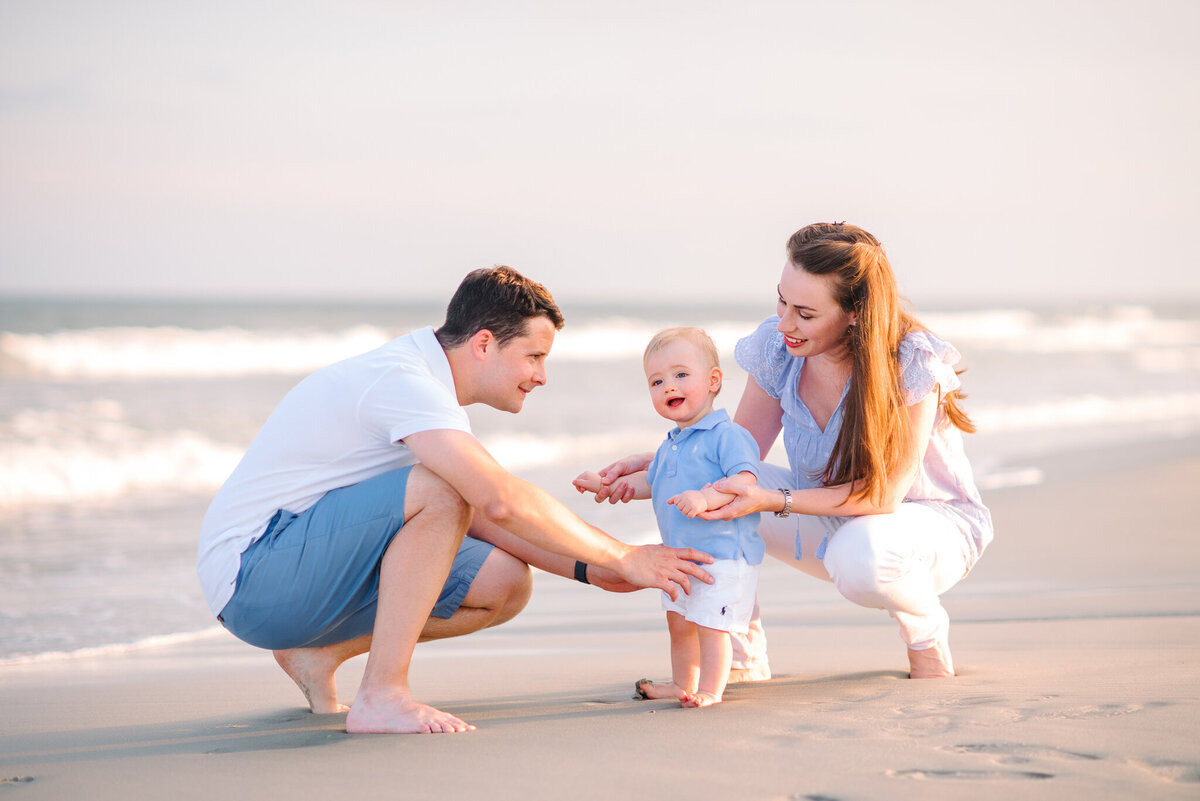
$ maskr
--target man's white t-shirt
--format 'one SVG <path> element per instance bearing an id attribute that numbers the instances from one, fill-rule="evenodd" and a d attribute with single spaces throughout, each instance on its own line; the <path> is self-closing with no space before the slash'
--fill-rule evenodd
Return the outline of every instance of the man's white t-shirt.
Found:
<path id="1" fill-rule="evenodd" d="M 401 439 L 426 430 L 451 429 L 471 433 L 468 417 L 458 402 L 449 363 L 430 326 L 393 340 L 375 350 L 335 364 L 310 375 L 289 392 L 268 419 L 235 470 L 217 494 L 204 518 L 199 547 L 197 569 L 207 602 L 217 616 L 233 595 L 243 551 L 263 533 L 278 509 L 300 514 L 312 506 L 326 493 L 417 462 Z"/>

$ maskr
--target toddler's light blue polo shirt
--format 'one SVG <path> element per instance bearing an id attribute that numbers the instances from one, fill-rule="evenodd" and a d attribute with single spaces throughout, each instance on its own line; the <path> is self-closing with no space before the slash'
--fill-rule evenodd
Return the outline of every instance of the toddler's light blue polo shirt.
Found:
<path id="1" fill-rule="evenodd" d="M 659 448 L 648 470 L 647 477 L 651 487 L 652 502 L 664 544 L 674 547 L 692 547 L 721 559 L 743 558 L 749 564 L 761 564 L 766 548 L 757 531 L 760 515 L 753 514 L 728 521 L 706 521 L 698 517 L 689 519 L 667 501 L 682 491 L 701 489 L 707 484 L 744 471 L 758 476 L 760 463 L 758 446 L 748 431 L 732 422 L 724 409 L 715 410 L 690 427 L 672 430 Z"/>

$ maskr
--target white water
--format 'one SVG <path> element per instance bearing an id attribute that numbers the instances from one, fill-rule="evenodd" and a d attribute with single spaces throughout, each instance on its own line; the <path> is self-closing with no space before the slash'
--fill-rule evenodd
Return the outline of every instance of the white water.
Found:
<path id="1" fill-rule="evenodd" d="M 306 372 L 377 346 L 407 329 L 374 323 L 358 324 L 352 310 L 268 309 L 270 327 L 260 327 L 246 310 L 222 320 L 223 308 L 203 306 L 179 327 L 123 324 L 121 315 L 100 306 L 83 308 L 87 322 L 81 326 L 19 325 L 7 316 L 0 331 L 0 665 L 80 654 L 101 655 L 205 636 L 212 626 L 193 574 L 196 535 L 203 510 L 276 402 Z M 1040 459 L 1054 450 L 1200 432 L 1200 323 L 1196 316 L 1120 306 L 1056 315 L 1013 309 L 924 314 L 921 320 L 963 351 L 968 410 L 982 432 L 967 443 L 985 491 L 1043 481 Z M 573 318 L 558 336 L 550 361 L 551 384 L 534 396 L 523 415 L 471 411 L 479 437 L 500 461 L 569 501 L 571 470 L 655 445 L 666 430 L 644 400 L 639 377 L 640 353 L 654 330 L 669 324 L 702 324 L 713 336 L 723 353 L 728 385 L 719 402 L 732 411 L 742 379 L 730 356 L 735 343 L 762 319 L 753 313 L 698 319 L 602 310 Z M 654 537 L 652 527 L 630 516 L 621 533 L 642 542 Z M 437 314 L 409 310 L 408 321 L 435 320 Z"/>
<path id="2" fill-rule="evenodd" d="M 107 379 L 130 380 L 160 377 L 210 377 L 262 374 L 303 374 L 376 347 L 405 332 L 368 324 L 332 330 L 305 328 L 262 330 L 228 327 L 201 330 L 170 327 L 102 327 L 42 334 L 0 333 L 0 370 L 61 379 Z M 1097 354 L 1134 354 L 1144 368 L 1157 371 L 1200 369 L 1200 320 L 1160 318 L 1145 307 L 1118 307 L 1114 309 L 1047 318 L 1022 309 L 923 315 L 923 323 L 965 351 L 974 350 L 1044 355 Z M 615 362 L 639 358 L 647 341 L 661 325 L 628 317 L 615 316 L 566 327 L 556 338 L 552 362 Z M 731 353 L 737 340 L 750 332 L 754 321 L 714 321 L 704 326 L 723 353 Z"/>

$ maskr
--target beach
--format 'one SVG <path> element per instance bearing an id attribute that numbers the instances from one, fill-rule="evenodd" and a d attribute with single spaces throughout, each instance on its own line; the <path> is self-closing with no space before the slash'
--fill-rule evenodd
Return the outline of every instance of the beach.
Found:
<path id="1" fill-rule="evenodd" d="M 15 799 L 327 797 L 349 793 L 400 798 L 590 798 L 915 799 L 932 793 L 949 798 L 1195 798 L 1200 790 L 1200 589 L 1193 567 L 1200 553 L 1191 498 L 1200 476 L 1199 439 L 1189 435 L 1143 444 L 1066 451 L 1040 461 L 1041 482 L 986 491 L 999 535 L 974 572 L 943 598 L 953 621 L 951 640 L 960 676 L 952 680 L 908 681 L 903 646 L 886 614 L 846 604 L 830 587 L 768 559 L 760 587 L 774 679 L 731 686 L 718 708 L 685 711 L 670 702 L 632 700 L 635 679 L 669 675 L 667 640 L 654 594 L 612 595 L 546 574 L 536 575 L 534 597 L 525 612 L 510 623 L 469 637 L 419 645 L 411 678 L 417 696 L 479 726 L 476 732 L 449 736 L 348 736 L 342 715 L 313 715 L 268 655 L 220 633 L 119 655 L 7 665 L 0 674 L 0 792 Z M 343 701 L 351 699 L 365 661 L 358 657 L 338 672 Z"/>
<path id="2" fill-rule="evenodd" d="M 1200 3 L 1174 0 L 1088 4 L 880 3 L 171 3 L 10 0 L 0 13 L 0 709 L 0 801 L 370 799 L 838 801 L 1200 799 L 1200 272 L 1177 244 L 1200 213 L 1200 47 Z M 761 434 L 774 424 L 746 338 L 772 325 L 799 337 L 787 351 L 819 357 L 792 386 L 819 429 L 858 435 L 874 453 L 911 438 L 875 437 L 881 370 L 882 331 L 895 351 L 905 396 L 934 390 L 886 317 L 894 285 L 906 312 L 903 336 L 935 336 L 939 402 L 959 374 L 958 416 L 970 481 L 953 431 L 903 494 L 899 459 L 886 487 L 918 501 L 982 496 L 995 522 L 994 539 L 964 540 L 970 572 L 944 594 L 955 678 L 914 682 L 897 621 L 770 557 L 758 588 L 772 677 L 731 685 L 712 709 L 637 698 L 635 682 L 670 678 L 670 643 L 658 589 L 617 595 L 533 568 L 531 601 L 513 620 L 466 637 L 417 645 L 410 674 L 413 695 L 478 727 L 457 735 L 350 736 L 345 713 L 316 715 L 270 653 L 237 640 L 220 621 L 242 624 L 225 591 L 277 601 L 212 541 L 261 542 L 276 511 L 304 515 L 321 494 L 372 478 L 404 439 L 481 514 L 533 523 L 566 519 L 550 498 L 630 547 L 662 542 L 651 502 L 595 505 L 571 480 L 659 446 L 675 431 L 648 397 L 643 349 L 665 327 L 703 327 L 718 348 L 723 385 L 713 405 Z M 336 410 L 302 398 L 304 425 L 268 425 L 289 450 L 252 447 L 280 402 L 313 373 L 445 324 L 451 297 L 467 272 L 507 264 L 552 292 L 565 324 L 521 360 L 490 317 L 477 371 L 454 370 L 448 393 L 422 379 L 431 405 L 483 397 L 520 415 L 476 403 L 464 409 L 471 433 L 502 469 L 547 493 L 489 493 L 454 473 L 492 470 L 483 453 L 435 455 L 400 418 L 420 417 L 401 376 L 380 377 L 353 403 L 337 367 L 301 390 L 346 402 Z M 866 228 L 887 250 L 846 243 L 871 286 L 825 294 L 824 266 L 788 243 L 814 221 Z M 795 545 L 811 561 L 830 542 L 840 580 L 863 562 L 836 558 L 852 534 L 825 515 L 826 540 Z M 759 478 L 795 512 L 832 510 L 785 494 L 819 475 L 797 457 L 791 480 Z M 492 608 L 516 574 L 475 582 L 461 622 Z M 369 660 L 363 654 L 338 668 L 340 702 L 351 704 Z M 763 459 L 780 468 L 802 449 L 789 422 Z M 930 575 L 955 579 L 963 569 L 943 537 Z M 837 397 L 843 321 L 855 379 Z M 414 491 L 412 510 L 428 522 L 447 505 Z M 241 484 L 267 449 L 277 477 Z M 305 550 L 305 563 L 327 579 L 346 569 Z M 353 527 L 338 524 L 336 547 L 355 548 Z M 965 525 L 971 516 L 950 500 L 940 511 Z M 290 595 L 268 620 L 295 615 Z M 758 350 L 772 373 L 784 354 Z M 861 474 L 858 456 L 830 466 Z M 466 317 L 489 305 L 467 294 Z M 301 591 L 330 581 L 282 580 Z"/>

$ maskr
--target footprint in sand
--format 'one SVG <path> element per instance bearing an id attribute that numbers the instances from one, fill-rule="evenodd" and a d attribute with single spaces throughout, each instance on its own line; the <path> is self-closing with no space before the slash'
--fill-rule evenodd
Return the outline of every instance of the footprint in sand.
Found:
<path id="1" fill-rule="evenodd" d="M 931 734 L 948 732 L 952 727 L 949 722 L 956 716 L 946 714 L 962 709 L 970 709 L 970 721 L 977 726 L 1004 726 L 1021 721 L 1026 716 L 1022 710 L 1013 709 L 1005 699 L 994 696 L 976 696 L 967 698 L 945 699 L 925 704 L 909 704 L 895 708 L 889 716 L 894 720 L 881 723 L 884 730 L 895 730 L 905 734 L 918 733 Z"/>
<path id="2" fill-rule="evenodd" d="M 1145 761 L 1135 760 L 1130 763 L 1138 768 L 1166 781 L 1181 783 L 1200 783 L 1200 765 L 1194 764 L 1170 761 Z"/>
<path id="3" fill-rule="evenodd" d="M 1025 764 L 1033 761 L 1051 759 L 1096 761 L 1103 758 L 1096 755 L 1070 751 L 1050 746 L 1031 744 L 1003 743 L 976 743 L 942 747 L 941 750 L 963 754 L 980 754 L 994 757 L 994 761 L 1000 764 Z"/>
<path id="4" fill-rule="evenodd" d="M 1042 772 L 1028 771 L 974 770 L 937 770 L 912 769 L 908 770 L 889 770 L 885 772 L 889 777 L 919 780 L 934 779 L 975 780 L 1042 780 L 1054 778 L 1054 774 Z"/>
<path id="5" fill-rule="evenodd" d="M 1168 702 L 1148 702 L 1144 704 L 1139 703 L 1121 704 L 1103 704 L 1086 706 L 1046 712 L 1035 717 L 1058 719 L 1091 719 L 1116 717 L 1133 714 L 1149 709 L 1159 708 L 1172 705 Z"/>

